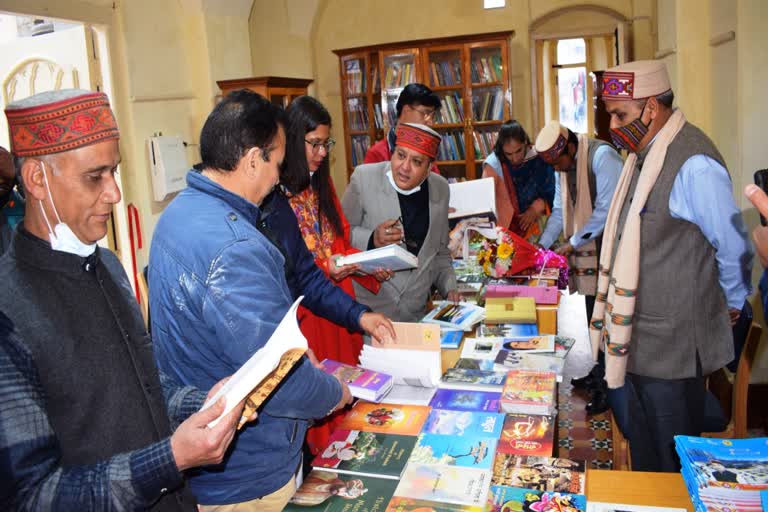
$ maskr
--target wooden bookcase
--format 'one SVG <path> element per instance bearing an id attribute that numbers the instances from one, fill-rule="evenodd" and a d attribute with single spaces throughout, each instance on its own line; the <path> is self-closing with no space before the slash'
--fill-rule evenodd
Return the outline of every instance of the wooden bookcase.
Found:
<path id="1" fill-rule="evenodd" d="M 514 33 L 510 31 L 447 38 L 404 42 L 360 48 L 335 50 L 340 60 L 340 74 L 344 119 L 344 132 L 348 175 L 360 164 L 369 146 L 384 137 L 396 119 L 395 104 L 404 86 L 415 81 L 426 84 L 442 98 L 442 107 L 435 120 L 434 129 L 443 135 L 437 164 L 445 178 L 474 179 L 481 175 L 483 161 L 491 149 L 500 125 L 511 116 L 511 99 L 509 57 L 509 41 Z"/>
<path id="2" fill-rule="evenodd" d="M 267 76 L 217 81 L 217 84 L 222 92 L 222 97 L 235 90 L 244 89 L 248 89 L 258 93 L 267 98 L 273 103 L 287 107 L 294 98 L 299 96 L 306 95 L 308 86 L 314 80 L 306 79 Z"/>

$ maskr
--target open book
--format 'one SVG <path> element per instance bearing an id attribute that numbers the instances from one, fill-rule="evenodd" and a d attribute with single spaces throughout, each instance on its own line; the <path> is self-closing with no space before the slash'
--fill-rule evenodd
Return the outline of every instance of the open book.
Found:
<path id="1" fill-rule="evenodd" d="M 304 297 L 300 296 L 286 313 L 264 346 L 253 354 L 213 397 L 205 403 L 201 410 L 206 409 L 217 402 L 222 396 L 226 397 L 226 406 L 224 411 L 219 417 L 208 424 L 210 428 L 214 427 L 222 417 L 228 413 L 247 396 L 246 402 L 238 428 L 257 410 L 306 351 L 308 347 L 306 339 L 300 330 L 296 318 L 296 312 L 301 301 Z"/>
<path id="2" fill-rule="evenodd" d="M 449 219 L 484 215 L 491 214 L 496 218 L 495 190 L 493 178 L 484 178 L 449 184 L 450 193 L 449 206 L 455 210 L 449 213 Z"/>
<path id="3" fill-rule="evenodd" d="M 341 257 L 336 260 L 336 266 L 358 264 L 363 272 L 370 274 L 378 269 L 385 269 L 396 271 L 411 269 L 418 267 L 418 258 L 397 244 L 392 244 L 385 246 L 370 250 Z"/>

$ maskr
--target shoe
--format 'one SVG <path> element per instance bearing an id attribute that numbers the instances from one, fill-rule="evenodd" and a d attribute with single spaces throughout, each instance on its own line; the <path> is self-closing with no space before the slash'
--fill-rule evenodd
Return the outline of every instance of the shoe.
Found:
<path id="1" fill-rule="evenodd" d="M 571 385 L 576 389 L 590 389 L 594 387 L 597 383 L 597 381 L 591 372 L 584 377 L 575 379 L 576 378 L 571 378 Z"/>
<path id="2" fill-rule="evenodd" d="M 591 401 L 587 404 L 585 409 L 588 415 L 593 415 L 603 413 L 609 410 L 610 408 L 607 397 L 607 391 L 600 389 L 598 389 L 593 391 L 592 397 Z"/>

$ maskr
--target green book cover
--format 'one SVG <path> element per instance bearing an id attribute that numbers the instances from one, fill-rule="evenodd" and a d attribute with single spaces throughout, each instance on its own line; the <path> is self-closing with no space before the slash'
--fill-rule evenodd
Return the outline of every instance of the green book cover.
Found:
<path id="1" fill-rule="evenodd" d="M 384 512 L 391 498 L 398 483 L 396 480 L 376 478 L 357 475 L 346 475 L 334 472 L 313 470 L 304 480 L 301 486 L 296 492 L 284 511 L 362 512 Z"/>
<path id="2" fill-rule="evenodd" d="M 331 436 L 327 447 L 313 460 L 312 465 L 315 469 L 335 471 L 339 473 L 351 473 L 386 478 L 399 479 L 401 474 L 416 443 L 417 438 L 413 436 L 367 432 L 352 430 L 337 429 Z"/>

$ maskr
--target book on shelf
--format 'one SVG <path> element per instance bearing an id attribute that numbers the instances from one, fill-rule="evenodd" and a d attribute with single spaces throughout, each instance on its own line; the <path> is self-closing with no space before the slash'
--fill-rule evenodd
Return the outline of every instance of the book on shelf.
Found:
<path id="1" fill-rule="evenodd" d="M 485 323 L 533 323 L 537 321 L 536 303 L 534 299 L 530 297 L 486 297 L 485 306 Z"/>
<path id="2" fill-rule="evenodd" d="M 374 106 L 374 111 L 375 127 L 378 131 L 383 129 L 383 119 L 382 114 L 381 107 L 377 102 Z"/>
<path id="3" fill-rule="evenodd" d="M 478 391 L 502 391 L 506 378 L 506 371 L 492 371 L 451 368 L 446 370 L 441 379 L 439 386 L 442 389 L 475 390 Z"/>
<path id="4" fill-rule="evenodd" d="M 444 503 L 428 500 L 397 496 L 393 496 L 389 503 L 385 512 L 484 512 L 484 507 L 449 503 Z"/>
<path id="5" fill-rule="evenodd" d="M 352 136 L 352 162 L 353 168 L 363 163 L 365 155 L 367 152 L 369 147 L 370 141 L 368 136 Z"/>
<path id="6" fill-rule="evenodd" d="M 434 323 L 444 327 L 458 329 L 466 331 L 470 330 L 472 326 L 482 320 L 485 310 L 481 307 L 461 302 L 457 303 L 450 301 L 439 301 L 435 306 L 422 320 L 422 322 L 429 323 Z"/>
<path id="7" fill-rule="evenodd" d="M 354 397 L 373 402 L 377 402 L 391 390 L 393 384 L 393 380 L 392 376 L 384 373 L 346 364 L 329 359 L 325 359 L 320 363 L 321 369 L 327 373 L 335 376 L 348 385 L 350 392 Z"/>
<path id="8" fill-rule="evenodd" d="M 504 423 L 497 448 L 497 454 L 526 455 L 549 457 L 553 456 L 554 443 L 555 415 L 541 415 L 512 413 L 505 415 Z"/>
<path id="9" fill-rule="evenodd" d="M 497 354 L 494 367 L 495 371 L 524 370 L 531 370 L 553 372 L 555 373 L 557 382 L 562 382 L 562 376 L 565 362 L 563 358 L 558 357 L 553 354 L 537 353 L 532 353 L 516 351 L 510 351 L 503 349 Z"/>
<path id="10" fill-rule="evenodd" d="M 353 430 L 337 429 L 331 435 L 327 445 L 321 453 L 316 456 L 312 462 L 312 467 L 318 470 L 327 471 L 333 471 L 343 474 L 357 474 L 382 478 L 399 479 L 401 475 L 417 441 L 417 437 L 392 434 L 386 434 Z"/>
<path id="11" fill-rule="evenodd" d="M 573 494 L 585 494 L 585 486 L 586 470 L 584 461 L 574 461 L 569 459 L 532 456 L 522 456 L 502 453 L 498 453 L 494 461 L 493 468 L 492 485 L 499 485 Z"/>
<path id="12" fill-rule="evenodd" d="M 494 178 L 484 178 L 449 184 L 450 197 L 449 202 L 449 208 L 453 208 L 454 212 L 449 212 L 448 217 L 450 219 L 473 217 L 485 215 L 491 216 L 495 219 L 497 214 L 496 210 Z"/>
<path id="13" fill-rule="evenodd" d="M 492 485 L 490 491 L 486 512 L 532 511 L 541 512 L 585 512 L 587 501 L 585 495 L 579 494 L 562 493 L 503 486 Z"/>
<path id="14" fill-rule="evenodd" d="M 478 338 L 485 337 L 504 337 L 508 338 L 515 337 L 527 337 L 539 335 L 537 323 L 506 323 L 488 324 L 482 321 L 476 330 L 476 335 Z"/>
<path id="15" fill-rule="evenodd" d="M 489 437 L 461 436 L 452 436 L 424 433 L 420 433 L 417 442 L 409 458 L 409 463 L 433 466 L 444 465 L 491 470 L 493 463 L 497 440 Z"/>
<path id="16" fill-rule="evenodd" d="M 501 411 L 508 413 L 520 413 L 548 415 L 553 413 L 556 408 L 556 374 L 552 372 L 543 372 L 532 370 L 509 370 L 501 398 Z"/>
<path id="17" fill-rule="evenodd" d="M 371 81 L 372 87 L 371 91 L 375 93 L 381 90 L 381 85 L 379 79 L 379 69 L 377 65 L 373 65 L 371 73 L 372 77 Z"/>
<path id="18" fill-rule="evenodd" d="M 356 510 L 362 512 L 373 512 L 377 510 L 383 510 L 383 504 L 390 500 L 398 484 L 396 480 L 358 475 L 344 474 L 331 471 L 321 471 L 314 468 L 303 480 L 302 485 L 298 488 L 288 504 L 283 510 L 287 512 L 313 511 L 334 512 L 346 512 L 350 510 Z"/>
<path id="19" fill-rule="evenodd" d="M 462 411 L 493 412 L 499 412 L 501 393 L 497 392 L 471 391 L 447 389 L 438 389 L 430 402 L 430 406 L 437 409 L 455 410 Z"/>
<path id="20" fill-rule="evenodd" d="M 486 504 L 492 473 L 488 470 L 443 465 L 439 466 L 431 466 L 409 463 L 395 491 L 395 497 L 402 498 L 413 498 L 432 501 L 440 503 L 449 503 L 482 507 Z"/>
<path id="21" fill-rule="evenodd" d="M 209 408 L 224 396 L 226 400 L 226 407 L 220 416 L 207 425 L 212 428 L 228 413 L 244 399 L 247 399 L 238 428 L 253 414 L 278 386 L 282 380 L 302 357 L 308 348 L 307 341 L 300 329 L 296 318 L 298 306 L 304 297 L 300 296 L 287 311 L 265 344 L 250 357 L 212 397 L 206 401 L 201 410 Z"/>
<path id="22" fill-rule="evenodd" d="M 555 349 L 555 336 L 551 335 L 539 334 L 541 335 L 527 337 L 523 336 L 519 337 L 508 337 L 502 338 L 501 349 L 511 351 L 534 353 L 554 353 Z"/>
<path id="23" fill-rule="evenodd" d="M 495 439 L 500 439 L 505 422 L 505 414 L 490 412 L 459 411 L 442 409 L 432 409 L 422 429 L 422 433 L 426 433 L 450 436 L 458 436 L 487 437 Z"/>
<path id="24" fill-rule="evenodd" d="M 372 273 L 378 269 L 388 269 L 394 271 L 408 270 L 418 267 L 418 258 L 396 243 L 370 250 L 339 257 L 336 261 L 336 266 L 358 264 L 362 271 L 368 273 Z"/>
<path id="25" fill-rule="evenodd" d="M 381 404 L 359 401 L 342 419 L 337 428 L 341 429 L 390 434 L 394 434 L 414 436 L 419 433 L 430 411 L 430 407 L 413 405 L 397 404 Z"/>

